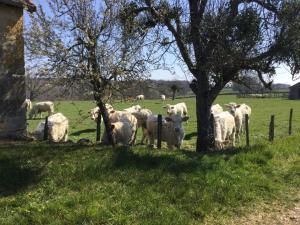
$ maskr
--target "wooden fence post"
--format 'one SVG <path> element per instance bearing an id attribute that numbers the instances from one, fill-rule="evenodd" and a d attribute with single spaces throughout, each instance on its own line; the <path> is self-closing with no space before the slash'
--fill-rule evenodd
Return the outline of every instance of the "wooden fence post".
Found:
<path id="1" fill-rule="evenodd" d="M 161 149 L 161 139 L 162 123 L 162 115 L 159 114 L 157 118 L 157 148 L 160 149 Z"/>
<path id="2" fill-rule="evenodd" d="M 290 136 L 292 133 L 292 122 L 293 112 L 293 108 L 290 109 L 289 120 L 289 129 L 288 132 Z"/>
<path id="3" fill-rule="evenodd" d="M 209 135 L 211 140 L 210 141 L 213 148 L 214 145 L 214 140 L 215 142 L 214 133 L 214 116 L 215 115 L 211 114 L 210 119 L 210 128 Z"/>
<path id="4" fill-rule="evenodd" d="M 245 125 L 246 139 L 246 146 L 249 147 L 250 146 L 249 131 L 249 115 L 247 114 L 245 114 Z"/>
<path id="5" fill-rule="evenodd" d="M 96 134 L 96 142 L 100 141 L 101 131 L 101 112 L 99 108 L 99 110 L 97 119 Z"/>
<path id="6" fill-rule="evenodd" d="M 44 131 L 44 135 L 43 139 L 44 141 L 48 140 L 48 116 L 46 116 L 45 121 Z"/>
<path id="7" fill-rule="evenodd" d="M 273 115 L 271 115 L 271 118 L 269 128 L 269 141 L 273 141 L 274 139 L 274 132 L 275 120 L 275 116 Z"/>

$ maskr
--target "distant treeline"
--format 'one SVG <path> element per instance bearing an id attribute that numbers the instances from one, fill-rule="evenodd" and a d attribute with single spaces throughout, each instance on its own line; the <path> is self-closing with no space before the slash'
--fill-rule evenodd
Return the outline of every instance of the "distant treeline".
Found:
<path id="1" fill-rule="evenodd" d="M 50 79 L 38 78 L 31 78 L 27 80 L 27 97 L 33 100 L 93 100 L 93 94 L 91 85 L 88 83 L 84 83 L 79 81 L 70 83 L 66 81 Z M 188 81 L 174 80 L 175 81 L 157 80 L 152 80 L 148 79 L 148 80 L 137 81 L 133 82 L 132 81 L 127 84 L 124 83 L 120 84 L 113 84 L 115 85 L 119 85 L 122 87 L 118 90 L 113 92 L 112 98 L 122 100 L 130 98 L 134 98 L 140 94 L 144 94 L 146 99 L 155 99 L 160 98 L 160 95 L 166 95 L 167 98 L 171 98 L 173 94 L 171 87 L 172 85 L 176 85 L 178 88 L 174 96 L 184 96 L 193 94 L 189 86 Z"/>
<path id="2" fill-rule="evenodd" d="M 93 94 L 91 85 L 88 83 L 80 81 L 74 82 L 75 81 L 69 82 L 64 80 L 60 80 L 39 78 L 31 78 L 27 80 L 27 97 L 33 100 L 93 100 Z M 161 80 L 154 80 L 146 79 L 148 80 L 143 80 L 125 83 L 114 83 L 120 86 L 118 90 L 113 92 L 112 97 L 115 100 L 122 100 L 135 98 L 138 94 L 144 94 L 146 99 L 158 99 L 162 94 L 171 99 L 173 95 L 173 91 L 171 87 L 175 85 L 177 88 L 174 96 L 189 97 L 194 96 L 194 94 L 190 88 L 188 81 L 176 80 L 171 81 Z M 223 89 L 221 94 L 230 95 L 241 93 L 245 93 L 245 88 L 237 88 L 234 84 Z M 272 87 L 274 89 L 270 92 L 288 91 L 289 84 L 273 84 Z M 254 90 L 247 90 L 247 93 L 262 93 Z M 264 93 L 270 93 L 269 90 L 262 89 Z"/>

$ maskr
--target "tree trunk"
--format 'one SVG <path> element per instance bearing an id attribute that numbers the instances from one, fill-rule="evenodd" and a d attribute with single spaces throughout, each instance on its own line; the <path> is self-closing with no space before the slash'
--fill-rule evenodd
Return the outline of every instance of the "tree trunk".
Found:
<path id="1" fill-rule="evenodd" d="M 114 147 L 114 144 L 112 134 L 111 123 L 110 123 L 107 111 L 105 105 L 101 99 L 97 101 L 99 103 L 97 104 L 100 109 L 101 113 L 104 123 L 106 131 L 107 138 L 109 143 Z"/>
<path id="2" fill-rule="evenodd" d="M 175 97 L 175 93 L 177 92 L 173 91 L 172 99 L 174 102 Z"/>
<path id="3" fill-rule="evenodd" d="M 202 92 L 196 94 L 196 104 L 197 124 L 197 138 L 196 151 L 199 152 L 205 151 L 209 150 L 211 143 L 209 130 L 210 128 L 210 114 L 211 116 L 210 109 L 212 104 L 209 100 L 207 96 L 204 96 Z"/>
<path id="4" fill-rule="evenodd" d="M 210 130 L 210 125 L 211 127 L 210 120 L 211 113 L 210 111 L 213 100 L 213 99 L 210 92 L 209 94 L 209 84 L 207 79 L 205 79 L 205 75 L 203 73 L 202 78 L 204 77 L 204 79 L 200 81 L 194 80 L 190 83 L 190 86 L 193 92 L 195 93 L 196 97 L 196 104 L 197 126 L 197 138 L 196 151 L 199 152 L 208 151 L 212 143 L 211 139 Z"/>

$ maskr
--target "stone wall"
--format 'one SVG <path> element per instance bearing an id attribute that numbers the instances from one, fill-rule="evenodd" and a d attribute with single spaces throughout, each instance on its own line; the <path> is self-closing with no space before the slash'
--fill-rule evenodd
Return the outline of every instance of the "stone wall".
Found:
<path id="1" fill-rule="evenodd" d="M 15 138 L 22 137 L 26 131 L 26 111 L 21 106 L 25 98 L 24 54 L 23 25 L 23 9 L 17 7 L 5 5 L 0 3 L 0 138 Z"/>

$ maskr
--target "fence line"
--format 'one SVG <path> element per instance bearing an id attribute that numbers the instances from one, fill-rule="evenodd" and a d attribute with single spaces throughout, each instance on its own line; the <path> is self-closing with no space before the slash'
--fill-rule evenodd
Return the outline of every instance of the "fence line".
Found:
<path id="1" fill-rule="evenodd" d="M 158 113 L 157 120 L 157 148 L 161 150 L 161 145 L 162 139 L 161 141 L 162 131 L 162 115 Z M 268 141 L 273 142 L 275 138 L 275 115 L 271 115 L 270 117 L 269 128 L 268 137 L 269 135 Z M 250 145 L 250 134 L 249 119 L 249 115 L 245 113 L 245 143 L 248 148 Z M 210 119 L 209 133 L 209 137 L 211 141 L 212 146 L 214 146 L 214 117 L 212 113 Z M 288 135 L 292 135 L 293 119 L 293 108 L 291 108 L 289 112 L 288 125 Z M 96 141 L 100 141 L 101 123 L 101 115 L 100 112 L 97 119 L 96 140 Z M 48 124 L 48 117 L 46 117 L 45 121 L 44 140 L 48 140 L 48 126 L 45 125 Z"/>

